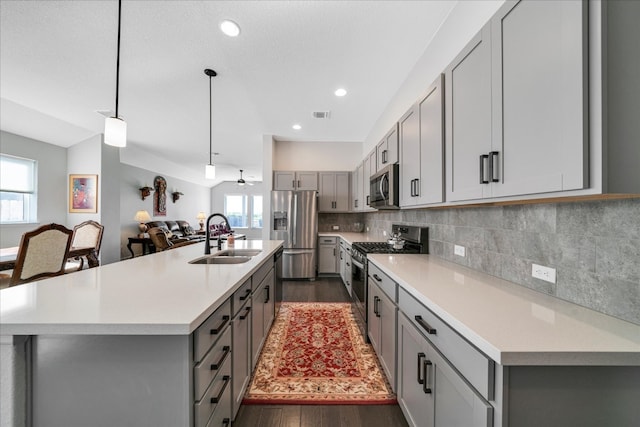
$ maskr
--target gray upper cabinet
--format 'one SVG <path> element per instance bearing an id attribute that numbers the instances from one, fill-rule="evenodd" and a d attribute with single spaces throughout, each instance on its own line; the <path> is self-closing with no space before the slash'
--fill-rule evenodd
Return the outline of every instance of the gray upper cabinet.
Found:
<path id="1" fill-rule="evenodd" d="M 357 168 L 352 172 L 351 177 L 351 211 L 356 212 L 363 211 L 364 201 L 364 188 L 363 184 L 364 168 L 364 162 L 359 164 Z"/>
<path id="2" fill-rule="evenodd" d="M 441 75 L 429 88 L 424 96 L 400 119 L 399 124 L 400 156 L 401 160 L 400 207 L 407 207 L 444 202 L 444 175 L 443 164 L 444 136 L 443 111 L 444 107 L 443 90 L 443 76 Z"/>
<path id="3" fill-rule="evenodd" d="M 350 207 L 350 172 L 319 172 L 319 198 L 318 200 L 319 212 L 348 212 Z"/>
<path id="4" fill-rule="evenodd" d="M 274 171 L 274 182 L 273 184 L 274 190 L 318 190 L 318 172 L 300 171 Z"/>
<path id="5" fill-rule="evenodd" d="M 377 172 L 376 157 L 376 151 L 374 148 L 369 155 L 365 157 L 363 164 L 363 197 L 364 203 L 363 210 L 367 211 L 371 211 L 376 210 L 370 206 L 370 177 Z"/>
<path id="6" fill-rule="evenodd" d="M 490 26 L 486 25 L 470 42 L 445 70 L 445 98 L 446 112 L 445 116 L 446 130 L 447 201 L 456 201 L 482 198 L 489 195 L 487 186 L 481 183 L 479 179 L 480 170 L 479 163 L 481 156 L 491 151 L 491 63 Z"/>
<path id="7" fill-rule="evenodd" d="M 378 171 L 391 164 L 398 163 L 398 126 L 397 122 L 385 136 L 382 141 L 378 143 L 376 150 L 377 164 L 377 169 Z"/>
<path id="8" fill-rule="evenodd" d="M 587 2 L 540 2 L 524 0 L 506 3 L 476 37 L 471 41 L 446 70 L 446 127 L 447 201 L 456 201 L 582 189 L 587 185 L 588 149 L 586 127 L 587 101 L 586 78 Z"/>
<path id="9" fill-rule="evenodd" d="M 493 179 L 499 180 L 491 187 L 493 197 L 582 189 L 587 185 L 588 157 L 586 124 L 588 111 L 586 74 L 582 72 L 587 69 L 587 2 L 575 1 L 550 2 L 521 1 L 504 5 L 491 19 L 493 96 L 492 110 L 493 118 L 492 132 L 493 136 L 492 152 L 499 153 L 493 155 Z"/>

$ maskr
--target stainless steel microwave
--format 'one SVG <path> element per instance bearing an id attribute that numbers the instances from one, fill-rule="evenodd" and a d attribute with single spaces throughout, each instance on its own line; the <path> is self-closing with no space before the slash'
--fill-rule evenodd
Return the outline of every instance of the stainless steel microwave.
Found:
<path id="1" fill-rule="evenodd" d="M 399 164 L 391 164 L 370 177 L 370 196 L 369 205 L 374 208 L 379 209 L 399 209 Z"/>

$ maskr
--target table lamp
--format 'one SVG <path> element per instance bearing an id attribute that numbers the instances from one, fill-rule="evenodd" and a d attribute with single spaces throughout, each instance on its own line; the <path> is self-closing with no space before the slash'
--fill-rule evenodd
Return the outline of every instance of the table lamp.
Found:
<path id="1" fill-rule="evenodd" d="M 151 218 L 149 214 L 146 210 L 138 210 L 134 216 L 134 220 L 138 221 L 141 234 L 144 234 L 148 229 L 147 225 L 144 223 L 151 221 Z"/>
<path id="2" fill-rule="evenodd" d="M 198 213 L 196 218 L 198 219 L 200 228 L 200 231 L 204 231 L 204 221 L 206 218 L 205 213 L 202 211 L 201 211 Z"/>

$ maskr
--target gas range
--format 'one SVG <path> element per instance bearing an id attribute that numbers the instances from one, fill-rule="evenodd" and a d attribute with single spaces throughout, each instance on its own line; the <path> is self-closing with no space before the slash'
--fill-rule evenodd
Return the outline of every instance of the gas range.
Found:
<path id="1" fill-rule="evenodd" d="M 356 242 L 352 244 L 352 250 L 356 250 L 364 254 L 388 253 L 407 254 L 412 254 L 421 253 L 421 248 L 417 245 L 413 245 L 407 242 L 402 249 L 393 249 L 388 243 L 384 242 Z"/>
<path id="2" fill-rule="evenodd" d="M 384 254 L 413 254 L 428 253 L 428 228 L 393 224 L 392 229 L 392 234 L 399 234 L 405 242 L 403 249 L 395 249 L 386 242 L 356 242 L 352 243 L 351 274 L 352 298 L 352 310 L 355 319 L 366 341 L 368 341 L 367 330 L 368 315 L 367 310 L 368 288 L 368 269 L 367 254 L 383 253 Z"/>

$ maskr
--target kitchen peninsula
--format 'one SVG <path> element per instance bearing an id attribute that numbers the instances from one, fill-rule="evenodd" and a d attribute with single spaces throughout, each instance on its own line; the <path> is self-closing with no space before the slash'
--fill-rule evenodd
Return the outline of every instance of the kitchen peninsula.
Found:
<path id="1" fill-rule="evenodd" d="M 273 281 L 274 255 L 282 245 L 282 241 L 254 241 L 236 241 L 236 248 L 259 249 L 259 253 L 245 263 L 219 265 L 188 263 L 203 256 L 203 245 L 192 245 L 2 290 L 0 296 L 2 304 L 0 315 L 3 357 L 13 354 L 13 362 L 2 361 L 2 379 L 17 382 L 11 395 L 2 394 L 3 417 L 12 416 L 14 425 L 23 425 L 20 414 L 22 388 L 27 385 L 26 404 L 33 407 L 26 414 L 34 426 L 90 425 L 95 426 L 131 425 L 142 426 L 205 426 L 214 404 L 209 403 L 209 394 L 222 395 L 229 381 L 229 375 L 218 375 L 226 380 L 222 385 L 212 384 L 203 396 L 195 396 L 201 377 L 197 370 L 215 349 L 214 340 L 231 342 L 230 324 L 235 321 L 232 311 L 244 310 L 238 318 L 245 319 L 251 310 L 252 291 L 257 294 L 267 280 Z M 238 350 L 228 358 L 229 346 L 224 347 L 225 366 L 230 370 L 230 359 L 250 362 L 251 335 L 245 335 L 244 352 Z M 204 420 L 199 417 L 198 400 L 207 400 Z M 262 295 L 253 302 L 254 307 L 265 299 Z M 273 286 L 265 289 L 272 300 Z M 209 339 L 213 349 L 205 356 L 209 346 Z M 22 353 L 25 360 L 14 357 Z"/>

